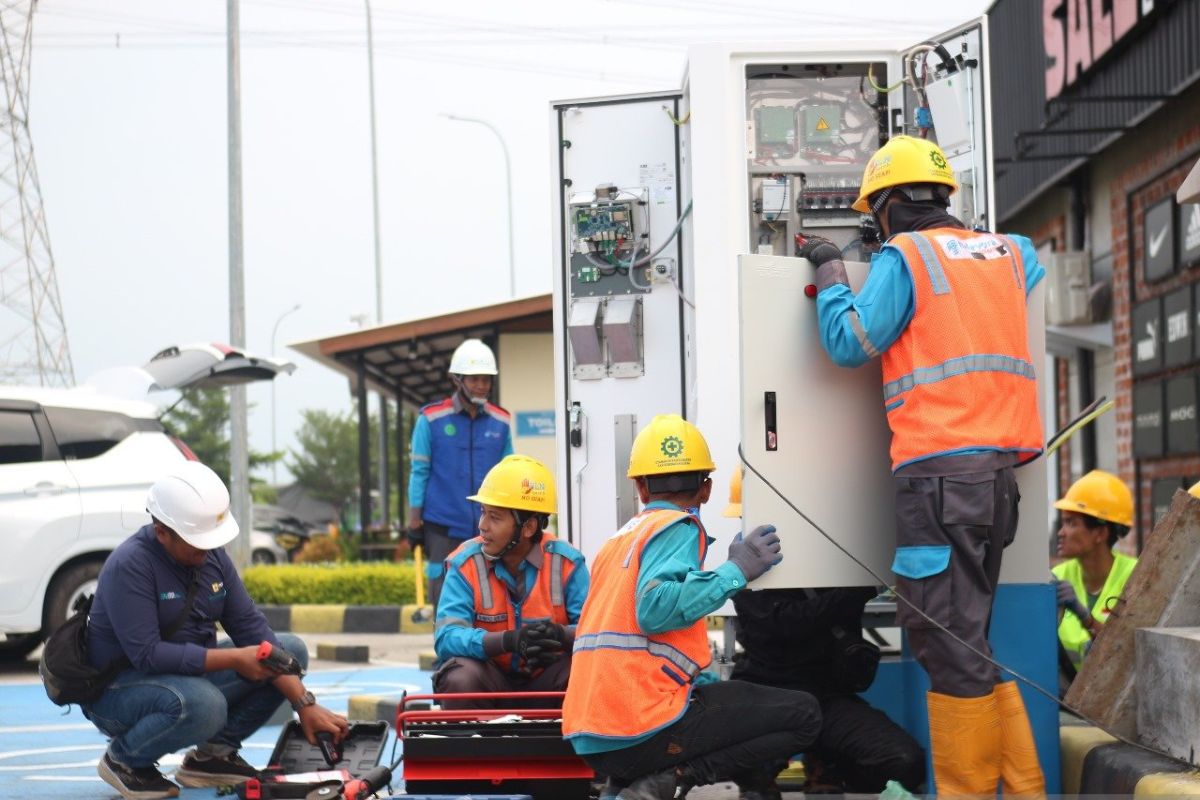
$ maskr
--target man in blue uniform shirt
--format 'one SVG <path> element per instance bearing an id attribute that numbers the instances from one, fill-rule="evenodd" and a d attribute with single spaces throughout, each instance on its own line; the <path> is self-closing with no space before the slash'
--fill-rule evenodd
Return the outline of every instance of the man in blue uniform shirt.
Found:
<path id="1" fill-rule="evenodd" d="M 456 390 L 450 398 L 423 407 L 415 423 L 411 444 L 411 471 L 408 492 L 409 509 L 408 538 L 411 545 L 422 545 L 425 551 L 430 603 L 437 608 L 443 576 L 443 561 L 459 544 L 475 536 L 480 507 L 467 499 L 477 491 L 488 471 L 504 457 L 513 453 L 509 413 L 488 401 L 498 371 L 493 351 L 479 339 L 467 339 L 455 350 L 448 369 Z"/>
<path id="2" fill-rule="evenodd" d="M 256 776 L 258 772 L 237 754 L 244 739 L 264 725 L 285 699 L 296 709 L 306 738 L 315 745 L 317 732 L 329 733 L 339 742 L 349 728 L 343 718 L 318 705 L 297 676 L 279 674 L 256 659 L 259 644 L 265 641 L 292 654 L 302 667 L 307 665 L 307 651 L 300 637 L 274 634 L 248 594 L 232 562 L 221 548 L 238 534 L 238 524 L 229 514 L 229 493 L 214 471 L 197 462 L 185 462 L 152 485 L 146 501 L 152 520 L 110 554 L 100 574 L 88 626 L 89 658 L 99 670 L 122 658 L 130 665 L 83 712 L 111 741 L 97 768 L 101 778 L 128 800 L 151 800 L 178 796 L 180 788 L 162 776 L 154 765 L 162 756 L 192 746 L 175 776 L 186 787 L 232 785 Z M 215 627 L 218 622 L 233 641 L 217 644 Z"/>

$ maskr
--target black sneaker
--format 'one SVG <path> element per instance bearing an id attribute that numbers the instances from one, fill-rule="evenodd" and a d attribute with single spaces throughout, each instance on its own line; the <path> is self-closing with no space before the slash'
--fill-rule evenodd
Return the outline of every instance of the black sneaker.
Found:
<path id="1" fill-rule="evenodd" d="M 204 757 L 199 755 L 196 750 L 192 750 L 185 757 L 181 765 L 175 772 L 175 777 L 183 786 L 191 788 L 200 787 L 233 786 L 259 776 L 259 771 L 244 760 L 235 752 L 223 757 Z"/>
<path id="2" fill-rule="evenodd" d="M 180 796 L 180 790 L 178 786 L 165 778 L 153 767 L 132 768 L 116 761 L 106 752 L 98 764 L 97 769 L 99 777 L 119 792 L 125 800 L 158 800 Z"/>

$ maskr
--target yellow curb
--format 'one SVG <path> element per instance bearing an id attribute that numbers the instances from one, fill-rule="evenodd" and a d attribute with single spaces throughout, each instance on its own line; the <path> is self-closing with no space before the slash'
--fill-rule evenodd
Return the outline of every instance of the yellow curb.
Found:
<path id="1" fill-rule="evenodd" d="M 1063 795 L 1078 795 L 1082 779 L 1082 772 L 1084 761 L 1090 750 L 1100 745 L 1116 742 L 1115 738 L 1097 728 L 1086 726 L 1073 726 L 1060 728 L 1060 739 L 1062 790 Z"/>
<path id="2" fill-rule="evenodd" d="M 1139 779 L 1134 790 L 1134 797 L 1159 796 L 1200 796 L 1200 771 L 1168 774 L 1148 774 Z"/>
<path id="3" fill-rule="evenodd" d="M 346 605 L 292 605 L 291 610 L 290 627 L 292 632 L 309 633 L 339 633 L 343 631 Z"/>
<path id="4" fill-rule="evenodd" d="M 400 606 L 400 632 L 408 634 L 423 633 L 432 633 L 434 629 L 433 609 L 430 605 L 421 606 L 414 604 Z M 413 622 L 413 614 L 422 608 L 424 612 L 425 622 Z"/>
<path id="5" fill-rule="evenodd" d="M 437 659 L 436 652 L 432 651 L 420 652 L 418 658 L 418 665 L 420 670 L 425 671 L 432 671 L 434 668 L 434 664 Z"/>
<path id="6" fill-rule="evenodd" d="M 378 706 L 390 698 L 380 695 L 355 695 L 348 698 L 347 719 L 354 720 L 376 720 L 378 715 Z M 394 723 L 394 719 L 387 722 Z M 390 699 L 395 702 L 395 697 Z"/>

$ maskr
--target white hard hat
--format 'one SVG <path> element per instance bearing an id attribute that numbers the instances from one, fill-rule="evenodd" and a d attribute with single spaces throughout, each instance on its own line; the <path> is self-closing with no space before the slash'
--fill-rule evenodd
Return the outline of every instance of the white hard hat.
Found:
<path id="1" fill-rule="evenodd" d="M 230 513 L 230 496 L 224 484 L 213 470 L 198 461 L 187 461 L 175 467 L 151 486 L 147 498 L 147 511 L 156 519 L 177 533 L 187 544 L 202 550 L 213 550 L 226 544 L 236 537 L 240 528 Z"/>
<path id="2" fill-rule="evenodd" d="M 498 371 L 495 357 L 491 349 L 479 339 L 467 339 L 460 344 L 453 354 L 449 369 L 450 373 L 460 375 L 497 375 Z"/>

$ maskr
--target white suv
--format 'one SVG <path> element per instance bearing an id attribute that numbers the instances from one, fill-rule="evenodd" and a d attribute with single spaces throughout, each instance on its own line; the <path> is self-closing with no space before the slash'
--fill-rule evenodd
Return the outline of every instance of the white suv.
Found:
<path id="1" fill-rule="evenodd" d="M 149 520 L 144 504 L 148 487 L 179 461 L 195 457 L 185 444 L 168 434 L 159 420 L 159 408 L 150 402 L 128 400 L 87 390 L 0 386 L 0 559 L 0 659 L 22 658 L 67 617 L 77 597 L 94 592 L 97 575 L 109 552 Z M 155 380 L 157 389 L 234 383 L 263 378 L 295 366 L 245 357 L 239 352 L 202 347 L 165 350 L 143 369 L 154 377 L 153 366 L 178 371 L 181 355 L 195 361 L 197 349 L 210 350 L 217 366 L 207 365 L 201 375 L 175 382 L 169 387 Z M 246 363 L 252 360 L 260 375 L 246 378 Z"/>

